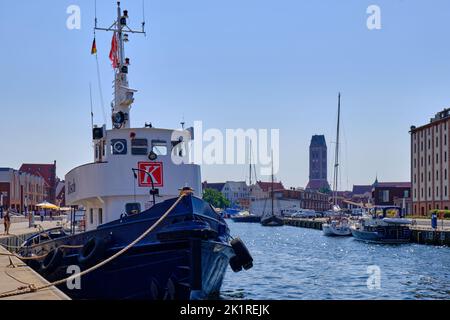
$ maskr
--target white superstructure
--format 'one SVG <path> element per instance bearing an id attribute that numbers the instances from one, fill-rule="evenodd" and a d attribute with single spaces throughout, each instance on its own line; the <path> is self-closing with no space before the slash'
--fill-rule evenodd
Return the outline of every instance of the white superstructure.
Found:
<path id="1" fill-rule="evenodd" d="M 105 126 L 93 128 L 94 153 L 94 162 L 73 169 L 65 176 L 66 186 L 66 204 L 73 206 L 82 206 L 86 211 L 86 230 L 94 229 L 99 225 L 119 219 L 121 215 L 125 213 L 127 203 L 133 207 L 140 206 L 141 211 L 150 208 L 153 204 L 153 198 L 156 203 L 179 196 L 179 189 L 188 186 L 193 188 L 196 196 L 201 196 L 202 191 L 200 166 L 186 163 L 187 147 L 193 138 L 193 130 L 183 130 L 153 128 L 150 124 L 143 128 L 130 128 L 130 112 L 136 90 L 129 89 L 128 78 L 129 59 L 124 56 L 124 42 L 128 42 L 128 33 L 141 33 L 145 31 L 132 31 L 127 25 L 128 11 L 122 11 L 118 2 L 118 19 L 109 29 L 98 28 L 95 29 L 114 32 L 112 44 L 112 58 L 115 74 L 114 93 L 115 97 L 112 107 L 112 116 L 113 128 L 107 131 Z M 154 194 L 149 195 L 152 189 Z M 116 40 L 116 50 L 114 45 Z"/>

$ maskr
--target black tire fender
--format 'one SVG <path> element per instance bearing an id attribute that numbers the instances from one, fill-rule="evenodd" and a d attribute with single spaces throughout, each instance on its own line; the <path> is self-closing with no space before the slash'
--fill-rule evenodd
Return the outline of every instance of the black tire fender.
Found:
<path id="1" fill-rule="evenodd" d="M 242 271 L 242 265 L 238 257 L 236 255 L 232 257 L 229 262 L 230 266 L 233 271 L 233 272 L 237 273 L 241 271 Z"/>
<path id="2" fill-rule="evenodd" d="M 105 257 L 106 249 L 106 243 L 104 239 L 97 237 L 93 237 L 87 241 L 81 250 L 78 256 L 78 264 L 85 266 L 93 266 L 98 262 Z"/>
<path id="3" fill-rule="evenodd" d="M 63 258 L 63 252 L 59 248 L 55 248 L 48 253 L 42 262 L 41 266 L 41 270 L 47 274 L 52 273 L 61 265 Z"/>
<path id="4" fill-rule="evenodd" d="M 231 245 L 234 251 L 237 258 L 241 264 L 244 269 L 247 270 L 251 269 L 253 266 L 253 259 L 249 251 L 243 242 L 240 238 L 236 238 L 231 241 Z"/>

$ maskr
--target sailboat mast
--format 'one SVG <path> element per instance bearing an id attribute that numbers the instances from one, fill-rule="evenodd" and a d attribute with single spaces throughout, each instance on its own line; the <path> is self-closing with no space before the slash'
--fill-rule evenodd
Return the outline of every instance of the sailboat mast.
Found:
<path id="1" fill-rule="evenodd" d="M 250 145 L 249 156 L 249 186 L 253 185 L 252 184 L 252 142 L 250 139 L 249 147 Z"/>
<path id="2" fill-rule="evenodd" d="M 274 175 L 273 158 L 273 151 L 271 152 L 272 164 L 272 169 L 271 186 L 271 210 L 273 216 L 274 214 Z"/>
<path id="3" fill-rule="evenodd" d="M 334 191 L 334 204 L 337 205 L 338 203 L 337 194 L 338 196 L 338 187 L 339 167 L 339 162 L 340 132 L 340 120 L 341 100 L 341 95 L 339 92 L 338 99 L 338 112 L 337 125 L 336 146 L 335 154 L 334 175 L 333 187 Z"/>

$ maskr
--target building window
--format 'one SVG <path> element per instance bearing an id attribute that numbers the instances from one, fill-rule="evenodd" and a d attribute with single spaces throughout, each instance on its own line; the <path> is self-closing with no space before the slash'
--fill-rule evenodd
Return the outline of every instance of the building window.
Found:
<path id="1" fill-rule="evenodd" d="M 389 202 L 389 190 L 382 190 L 381 193 L 382 202 L 386 203 Z"/>
<path id="2" fill-rule="evenodd" d="M 104 209 L 100 208 L 98 210 L 98 220 L 99 224 L 103 224 L 103 210 Z"/>
<path id="3" fill-rule="evenodd" d="M 94 211 L 91 207 L 90 212 L 90 224 L 94 224 L 94 212 L 92 211 Z"/>
<path id="4" fill-rule="evenodd" d="M 444 196 L 447 197 L 448 195 L 448 188 L 446 185 L 444 188 Z"/>

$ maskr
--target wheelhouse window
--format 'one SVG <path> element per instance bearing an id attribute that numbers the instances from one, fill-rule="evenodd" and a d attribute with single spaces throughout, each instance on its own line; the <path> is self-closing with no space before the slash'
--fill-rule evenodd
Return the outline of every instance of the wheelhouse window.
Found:
<path id="1" fill-rule="evenodd" d="M 166 141 L 158 140 L 153 140 L 152 143 L 152 151 L 158 156 L 166 156 L 168 153 L 167 143 Z"/>
<path id="2" fill-rule="evenodd" d="M 146 139 L 134 139 L 131 141 L 132 147 L 132 155 L 147 155 L 148 151 L 148 140 Z"/>
<path id="3" fill-rule="evenodd" d="M 98 220 L 99 224 L 103 224 L 103 210 L 104 209 L 100 208 L 98 210 Z"/>
<path id="4" fill-rule="evenodd" d="M 90 224 L 94 224 L 94 211 L 91 207 L 90 212 Z"/>

